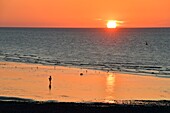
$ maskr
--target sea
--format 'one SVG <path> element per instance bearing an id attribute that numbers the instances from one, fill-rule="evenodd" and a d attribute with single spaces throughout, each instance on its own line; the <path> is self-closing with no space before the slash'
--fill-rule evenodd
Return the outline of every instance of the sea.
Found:
<path id="1" fill-rule="evenodd" d="M 110 72 L 118 71 L 128 73 L 135 73 L 143 75 L 150 75 L 158 77 L 163 77 L 170 78 L 170 28 L 118 28 L 114 29 L 100 28 L 0 28 L 0 61 L 18 62 L 38 64 L 49 65 L 54 65 L 85 68 L 88 69 L 100 70 Z"/>

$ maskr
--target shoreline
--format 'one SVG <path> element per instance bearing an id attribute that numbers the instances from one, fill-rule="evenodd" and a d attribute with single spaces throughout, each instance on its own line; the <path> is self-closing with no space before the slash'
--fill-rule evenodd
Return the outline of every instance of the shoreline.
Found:
<path id="1" fill-rule="evenodd" d="M 170 77 L 170 75 L 168 74 L 158 74 L 158 72 L 155 73 L 151 72 L 143 72 L 141 71 L 137 72 L 125 69 L 119 70 L 102 70 L 94 68 L 86 67 L 77 66 L 75 65 L 76 66 L 72 65 L 59 65 L 49 64 L 51 63 L 47 64 L 39 63 L 23 62 L 9 61 L 0 61 L 0 63 L 10 63 L 25 64 L 31 65 L 35 65 L 39 66 L 38 65 L 42 66 L 57 67 L 73 68 L 77 69 L 90 70 L 104 72 L 109 73 L 113 73 L 128 74 L 134 75 L 137 76 L 135 75 L 140 76 L 150 76 L 154 77 L 165 78 L 169 79 Z M 169 67 L 168 65 L 167 67 Z"/>
<path id="2" fill-rule="evenodd" d="M 51 65 L 55 66 L 60 66 L 82 68 L 82 67 L 86 69 L 99 70 L 107 72 L 112 72 L 116 71 L 122 73 L 122 72 L 125 73 L 144 75 L 144 74 L 153 76 L 166 78 L 170 78 L 170 70 L 169 72 L 170 66 L 166 65 L 161 65 L 148 64 L 144 65 L 144 64 L 119 63 L 120 62 L 115 63 L 111 63 L 111 64 L 107 62 L 99 63 L 87 63 L 79 62 L 72 60 L 74 61 L 69 61 L 67 62 L 58 60 L 48 59 L 41 57 L 38 56 L 34 54 L 23 54 L 23 55 L 15 53 L 14 54 L 6 53 L 0 53 L 0 59 L 1 61 L 10 62 L 14 62 L 35 64 L 39 64 L 51 66 Z"/>

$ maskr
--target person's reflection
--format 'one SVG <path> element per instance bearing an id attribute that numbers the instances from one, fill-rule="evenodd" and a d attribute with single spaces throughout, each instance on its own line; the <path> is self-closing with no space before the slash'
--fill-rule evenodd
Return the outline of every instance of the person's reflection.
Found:
<path id="1" fill-rule="evenodd" d="M 51 90 L 51 82 L 49 85 L 49 90 Z"/>
<path id="2" fill-rule="evenodd" d="M 49 80 L 49 90 L 51 90 L 51 85 L 52 77 L 50 75 Z"/>

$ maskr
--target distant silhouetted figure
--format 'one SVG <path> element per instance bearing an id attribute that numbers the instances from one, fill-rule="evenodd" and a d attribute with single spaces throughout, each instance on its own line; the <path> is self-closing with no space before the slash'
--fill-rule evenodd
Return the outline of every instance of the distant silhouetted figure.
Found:
<path id="1" fill-rule="evenodd" d="M 51 85 L 52 77 L 50 75 L 49 80 L 49 90 L 51 90 Z"/>

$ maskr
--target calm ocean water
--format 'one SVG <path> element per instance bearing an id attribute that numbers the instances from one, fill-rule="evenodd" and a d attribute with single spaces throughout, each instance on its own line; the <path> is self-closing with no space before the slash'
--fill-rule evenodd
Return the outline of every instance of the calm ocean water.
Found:
<path id="1" fill-rule="evenodd" d="M 88 29 L 38 29 L 4 28 L 0 28 L 0 60 L 3 61 L 24 62 L 29 63 L 35 63 L 49 65 L 75 66 L 86 68 L 90 68 L 99 70 L 110 71 L 117 71 L 137 73 L 145 73 L 150 74 L 154 76 L 166 77 L 170 77 L 170 29 L 166 28 L 148 29 Z"/>

